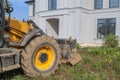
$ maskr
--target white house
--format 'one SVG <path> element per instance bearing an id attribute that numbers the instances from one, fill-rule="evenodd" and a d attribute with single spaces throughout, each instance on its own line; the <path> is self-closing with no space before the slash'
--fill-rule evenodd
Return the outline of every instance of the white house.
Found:
<path id="1" fill-rule="evenodd" d="M 120 36 L 120 1 L 118 0 L 30 0 L 25 2 L 29 5 L 29 18 L 33 20 L 39 25 L 41 29 L 43 29 L 45 33 L 56 38 L 69 38 L 70 36 L 73 38 L 77 39 L 78 43 L 79 43 L 82 45 L 88 45 L 90 44 L 101 45 L 103 38 L 110 33 L 111 33 L 117 36 Z"/>

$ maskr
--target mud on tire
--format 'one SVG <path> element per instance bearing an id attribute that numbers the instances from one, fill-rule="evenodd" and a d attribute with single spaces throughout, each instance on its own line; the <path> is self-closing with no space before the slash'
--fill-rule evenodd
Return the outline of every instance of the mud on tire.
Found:
<path id="1" fill-rule="evenodd" d="M 43 36 L 39 36 L 30 41 L 29 43 L 22 52 L 21 55 L 21 66 L 25 74 L 30 77 L 35 77 L 39 76 L 46 77 L 51 76 L 49 75 L 54 74 L 57 69 L 60 62 L 61 54 L 60 56 L 61 52 L 60 47 L 56 40 L 54 40 L 54 39 L 44 35 Z M 55 52 L 51 52 L 53 56 L 54 59 L 51 58 L 51 62 L 52 60 L 51 64 L 48 65 L 48 68 L 45 68 L 44 70 L 44 64 L 42 63 L 47 63 L 48 62 L 46 61 L 46 62 L 44 61 L 46 60 L 48 59 L 49 61 L 49 53 L 47 57 L 45 54 L 43 49 L 43 54 L 42 52 L 38 53 L 40 52 L 36 52 L 40 49 L 40 51 L 42 51 L 41 49 L 45 47 L 43 46 L 48 46 L 52 49 L 50 50 Z M 38 65 L 42 65 L 43 67 L 42 67 Z M 37 56 L 39 55 L 39 57 L 35 57 Z M 42 53 L 42 57 L 41 55 Z M 50 65 L 51 65 L 50 67 L 49 65 Z"/>

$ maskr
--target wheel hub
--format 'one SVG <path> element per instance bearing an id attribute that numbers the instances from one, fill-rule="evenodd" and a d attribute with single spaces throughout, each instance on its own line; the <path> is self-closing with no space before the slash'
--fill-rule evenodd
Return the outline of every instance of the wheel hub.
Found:
<path id="1" fill-rule="evenodd" d="M 41 53 L 41 55 L 39 57 L 40 62 L 44 63 L 45 62 L 48 60 L 48 55 L 45 53 Z"/>
<path id="2" fill-rule="evenodd" d="M 55 53 L 53 52 L 55 52 L 53 48 L 51 46 L 47 45 L 44 45 L 40 47 L 39 48 L 36 52 L 34 58 L 34 63 L 35 67 L 39 70 L 43 70 L 42 71 L 50 69 L 53 65 L 55 61 Z"/>

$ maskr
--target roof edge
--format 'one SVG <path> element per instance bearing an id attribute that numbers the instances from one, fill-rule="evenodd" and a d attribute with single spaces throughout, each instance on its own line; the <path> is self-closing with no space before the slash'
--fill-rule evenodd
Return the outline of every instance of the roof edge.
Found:
<path id="1" fill-rule="evenodd" d="M 25 3 L 31 3 L 36 1 L 34 0 L 28 0 L 30 1 L 25 1 Z"/>

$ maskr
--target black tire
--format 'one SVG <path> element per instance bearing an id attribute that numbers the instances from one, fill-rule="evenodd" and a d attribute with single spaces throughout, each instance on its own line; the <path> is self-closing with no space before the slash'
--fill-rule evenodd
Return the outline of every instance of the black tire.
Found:
<path id="1" fill-rule="evenodd" d="M 21 66 L 25 74 L 30 77 L 35 77 L 39 76 L 46 77 L 50 76 L 50 75 L 55 73 L 55 72 L 58 68 L 58 66 L 60 62 L 61 54 L 61 50 L 59 45 L 55 39 L 54 41 L 54 39 L 44 35 L 43 36 L 39 36 L 30 41 L 30 42 L 25 48 L 22 52 L 21 55 Z M 35 66 L 34 62 L 34 58 L 37 53 L 36 52 L 39 47 L 43 46 L 44 45 L 48 45 L 53 48 L 55 57 L 55 61 L 53 63 L 51 67 L 50 65 L 50 68 L 46 70 L 40 70 Z"/>

